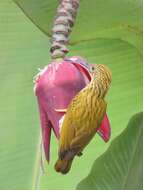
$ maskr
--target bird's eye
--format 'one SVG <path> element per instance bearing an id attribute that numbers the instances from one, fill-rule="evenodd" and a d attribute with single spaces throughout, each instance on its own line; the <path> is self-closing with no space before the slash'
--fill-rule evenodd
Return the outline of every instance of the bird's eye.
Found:
<path id="1" fill-rule="evenodd" d="M 91 71 L 94 72 L 95 71 L 95 67 L 93 66 L 91 66 Z"/>

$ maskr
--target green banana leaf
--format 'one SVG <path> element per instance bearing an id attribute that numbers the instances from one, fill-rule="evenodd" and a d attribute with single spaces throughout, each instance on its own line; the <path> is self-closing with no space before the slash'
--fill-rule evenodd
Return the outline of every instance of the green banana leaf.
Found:
<path id="1" fill-rule="evenodd" d="M 136 190 L 134 189 L 142 190 L 143 184 L 143 171 L 142 167 L 143 161 L 143 151 L 142 147 L 143 141 L 143 112 L 133 116 L 128 125 L 126 129 L 115 139 L 113 141 L 107 151 L 101 156 L 96 160 L 89 175 L 82 181 L 81 181 L 77 187 L 77 190 L 88 190 L 86 189 L 95 190 L 114 190 L 112 189 L 121 190 Z"/>
<path id="2" fill-rule="evenodd" d="M 39 71 L 37 70 L 42 64 L 44 65 L 48 63 L 49 56 L 46 50 L 50 47 L 46 36 L 41 33 L 21 11 L 11 0 L 1 0 L 0 3 L 0 190 L 33 190 L 35 185 L 38 171 L 39 170 L 37 157 L 39 149 L 37 149 L 39 141 L 39 123 L 38 112 L 33 91 L 33 76 Z"/>
<path id="3" fill-rule="evenodd" d="M 78 14 L 76 23 L 71 36 L 71 42 L 72 44 L 84 41 L 91 41 L 98 38 L 103 38 L 120 39 L 128 42 L 136 47 L 142 54 L 143 50 L 143 18 L 142 20 L 143 12 L 143 1 L 141 0 L 99 0 L 80 0 L 80 6 Z M 60 0 L 14 0 L 24 12 L 43 32 L 49 36 L 51 35 L 51 30 L 54 18 L 59 1 Z"/>
<path id="4" fill-rule="evenodd" d="M 40 134 L 39 129 L 39 119 L 37 105 L 33 92 L 33 77 L 37 72 L 38 67 L 42 68 L 51 61 L 48 52 L 50 47 L 49 38 L 40 31 L 22 12 L 11 0 L 0 0 L 0 74 L 0 84 L 1 88 L 0 95 L 0 157 L 0 189 L 5 190 L 33 190 L 38 189 L 43 190 L 47 189 L 52 190 L 58 190 L 60 187 L 63 190 L 74 190 L 76 186 L 89 172 L 95 159 L 106 150 L 110 143 L 106 144 L 96 135 L 84 152 L 83 157 L 75 159 L 71 172 L 65 176 L 60 175 L 55 172 L 53 167 L 57 157 L 57 142 L 53 135 L 51 146 L 51 158 L 50 165 L 46 165 L 46 171 L 43 175 L 40 170 L 39 155 L 39 138 Z M 99 26 L 98 35 L 101 31 L 101 36 L 94 36 L 88 28 L 84 29 L 81 21 L 81 28 L 78 26 L 78 33 L 74 30 L 72 37 L 74 42 L 82 41 L 70 47 L 71 51 L 70 55 L 80 55 L 86 58 L 91 63 L 102 63 L 107 65 L 111 68 L 113 75 L 113 82 L 107 98 L 108 104 L 108 113 L 112 127 L 112 139 L 118 135 L 125 127 L 130 117 L 134 114 L 143 110 L 142 98 L 143 88 L 143 69 L 142 46 L 142 32 L 129 31 L 123 32 L 128 40 L 122 39 L 121 35 L 117 36 L 112 34 L 120 33 L 120 26 L 113 30 L 109 25 L 108 35 L 102 35 L 107 33 L 102 26 L 101 28 L 99 23 L 106 24 L 98 18 L 95 25 Z M 46 15 L 50 23 L 46 23 L 51 29 L 50 18 L 53 18 L 55 8 L 57 5 L 56 1 L 42 1 L 30 1 L 18 1 L 22 3 L 24 12 L 28 15 L 25 7 L 30 7 L 31 14 L 35 9 L 26 3 L 35 3 L 35 7 L 40 7 L 47 12 L 52 16 Z M 134 4 L 133 14 L 128 14 L 127 18 L 133 20 L 137 27 L 141 26 L 141 13 L 142 1 L 127 1 Z M 105 16 L 102 15 L 101 19 L 106 19 L 107 15 L 112 11 L 117 12 L 109 6 L 103 1 L 96 1 L 100 4 L 93 15 L 97 13 L 99 7 L 102 13 L 107 8 L 111 10 L 106 12 Z M 39 18 L 39 23 L 45 23 L 45 19 Z M 121 4 L 118 9 L 126 8 Z M 50 2 L 52 9 L 46 4 Z M 37 21 L 34 21 L 39 28 L 40 26 Z M 86 4 L 85 0 L 80 2 Z M 41 16 L 42 12 L 36 15 Z M 89 19 L 89 26 L 92 19 Z M 84 11 L 81 6 L 80 11 Z M 127 17 L 124 15 L 123 20 Z M 86 9 L 87 12 L 91 10 Z"/>

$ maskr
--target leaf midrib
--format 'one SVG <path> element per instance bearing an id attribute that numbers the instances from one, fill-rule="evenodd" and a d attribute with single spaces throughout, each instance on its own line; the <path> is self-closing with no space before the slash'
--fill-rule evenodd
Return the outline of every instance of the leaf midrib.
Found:
<path id="1" fill-rule="evenodd" d="M 39 134 L 39 140 L 37 145 L 37 149 L 35 162 L 34 167 L 33 177 L 32 184 L 32 190 L 39 190 L 40 184 L 40 177 L 41 175 L 40 168 L 41 164 L 40 166 L 41 160 L 41 150 L 40 152 L 41 148 L 40 150 L 41 146 L 41 137 Z"/>
<path id="2" fill-rule="evenodd" d="M 122 186 L 121 190 L 126 190 L 127 183 L 129 178 L 130 172 L 132 168 L 133 163 L 136 153 L 138 144 L 139 144 L 140 139 L 142 132 L 141 134 L 142 129 L 141 127 L 137 135 L 138 136 L 134 147 L 133 150 L 131 158 L 128 165 L 127 174 L 126 174 L 124 182 Z"/>

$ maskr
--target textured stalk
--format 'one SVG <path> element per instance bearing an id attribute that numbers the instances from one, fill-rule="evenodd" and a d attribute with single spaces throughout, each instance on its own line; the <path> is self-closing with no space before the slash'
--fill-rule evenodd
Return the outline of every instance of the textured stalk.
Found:
<path id="1" fill-rule="evenodd" d="M 59 5 L 57 9 L 57 13 L 55 18 L 54 25 L 52 31 L 53 32 L 51 40 L 51 46 L 50 53 L 51 51 L 51 56 L 53 59 L 60 58 L 64 58 L 65 56 L 68 52 L 69 51 L 67 47 L 68 43 L 68 38 L 74 24 L 77 13 L 77 10 L 79 6 L 79 0 L 61 0 Z"/>

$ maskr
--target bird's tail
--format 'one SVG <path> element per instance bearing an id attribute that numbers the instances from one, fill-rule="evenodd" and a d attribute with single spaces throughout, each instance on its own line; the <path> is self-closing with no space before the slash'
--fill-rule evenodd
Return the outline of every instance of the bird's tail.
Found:
<path id="1" fill-rule="evenodd" d="M 55 165 L 55 169 L 56 171 L 61 173 L 64 174 L 68 173 L 71 167 L 73 159 L 69 160 L 66 160 L 62 159 L 64 160 L 58 159 Z"/>

